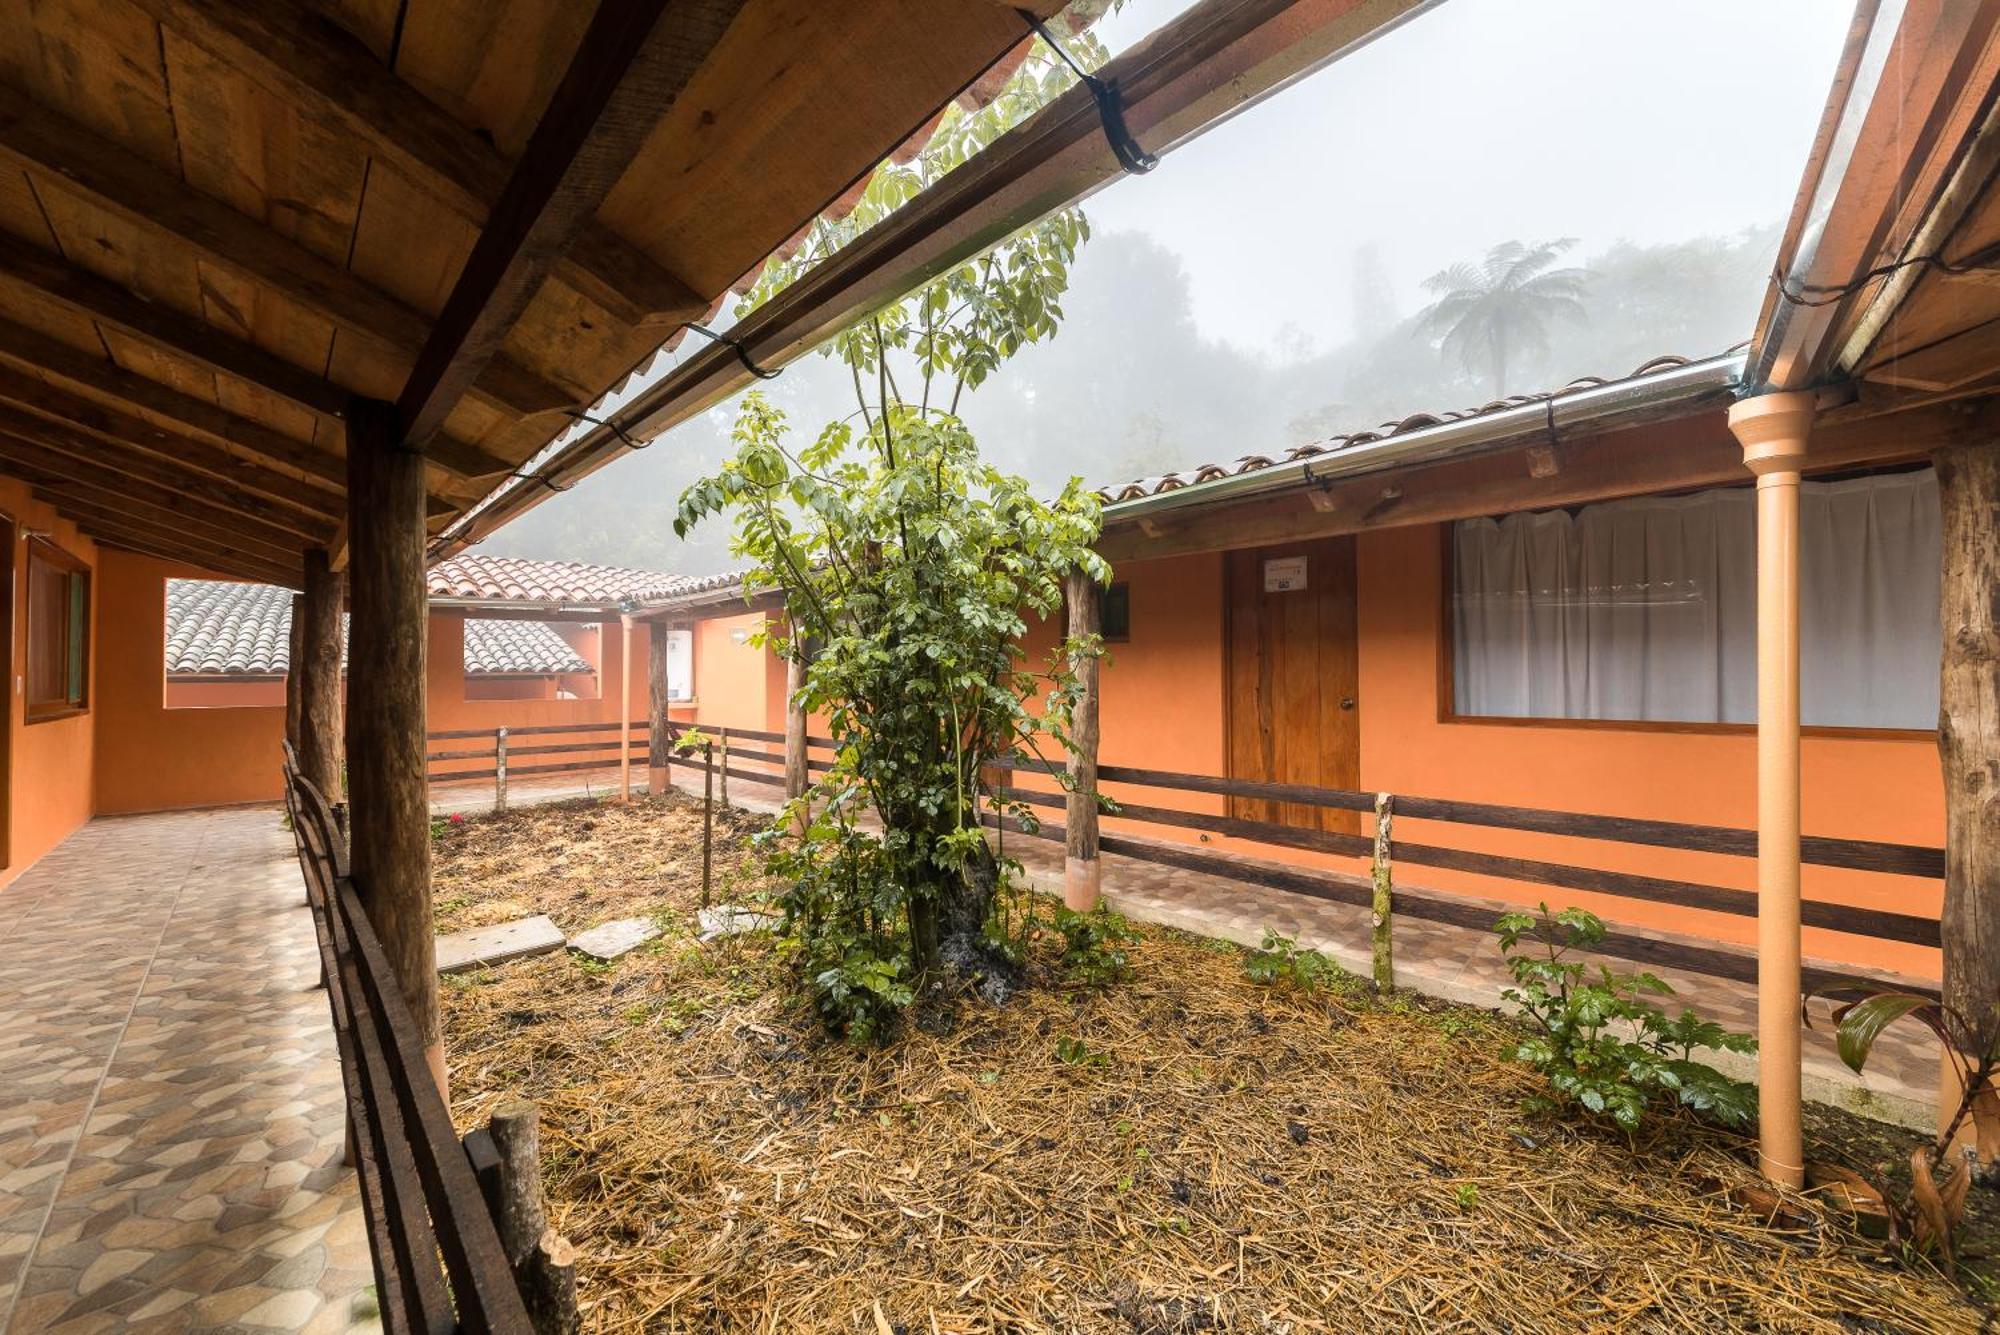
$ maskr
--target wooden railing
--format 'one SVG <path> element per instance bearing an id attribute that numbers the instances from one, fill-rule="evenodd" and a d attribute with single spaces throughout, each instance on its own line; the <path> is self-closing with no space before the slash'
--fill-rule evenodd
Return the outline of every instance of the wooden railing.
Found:
<path id="1" fill-rule="evenodd" d="M 1619 844 L 1755 858 L 1756 832 L 1746 829 L 1256 781 L 1119 766 L 1099 766 L 1099 782 L 1356 812 L 1387 824 L 1388 839 L 1115 799 L 1103 818 L 1215 833 L 1269 847 L 1300 849 L 1369 860 L 1372 875 L 1365 877 L 1228 856 L 1173 842 L 1106 833 L 1099 840 L 1101 852 L 1356 906 L 1376 908 L 1373 884 L 1379 877 L 1392 885 L 1391 913 L 1480 930 L 1492 928 L 1492 908 L 1466 896 L 1393 884 L 1398 864 L 1414 865 L 1749 918 L 1757 916 L 1756 893 L 1726 886 L 1394 838 L 1394 821 L 1417 820 L 1563 836 Z M 1875 873 L 1942 879 L 1945 853 L 1938 847 L 1808 835 L 1800 846 L 1804 863 Z M 1597 949 L 1608 956 L 1754 983 L 1755 958 L 1747 954 L 1614 930 Z M 1809 899 L 1801 906 L 1804 925 L 1889 942 L 1937 947 L 1941 940 L 1938 918 Z M 1012 787 L 1001 796 L 1033 807 L 1064 808 L 1066 793 Z M 1031 832 L 1010 818 L 1005 828 L 1060 841 L 1065 833 L 1060 823 L 1042 822 Z M 1046 763 L 1026 759 L 993 767 L 1001 771 L 1046 772 Z M 1837 975 L 1808 969 L 1808 986 Z"/>
<path id="2" fill-rule="evenodd" d="M 461 1142 L 426 1061 L 423 1040 L 349 874 L 344 829 L 324 797 L 299 772 L 287 746 L 285 795 L 319 944 L 323 986 L 327 987 L 349 1118 L 349 1154 L 359 1180 L 384 1328 L 391 1332 L 529 1332 L 533 1330 L 495 1221 L 498 1157 L 479 1132 Z"/>
<path id="3" fill-rule="evenodd" d="M 616 719 L 603 722 L 472 729 L 437 730 L 426 733 L 427 743 L 481 741 L 485 745 L 449 747 L 426 752 L 427 778 L 433 783 L 494 779 L 496 806 L 504 810 L 509 777 L 591 771 L 617 767 L 621 747 L 620 724 Z M 649 723 L 644 719 L 631 722 L 631 763 L 641 769 L 649 763 Z M 557 755 L 591 757 L 573 760 L 520 762 L 520 758 Z M 476 768 L 438 768 L 469 761 L 488 762 Z M 566 737 L 586 738 L 590 740 L 542 740 Z"/>

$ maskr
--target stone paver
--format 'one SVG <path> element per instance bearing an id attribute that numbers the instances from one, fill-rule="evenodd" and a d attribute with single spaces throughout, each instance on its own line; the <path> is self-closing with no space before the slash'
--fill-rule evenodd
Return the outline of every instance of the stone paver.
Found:
<path id="1" fill-rule="evenodd" d="M 0 1333 L 228 1329 L 341 1331 L 354 1325 L 373 1279 L 355 1180 L 341 1162 L 345 1110 L 311 922 L 280 811 L 269 806 L 106 819 L 85 826 L 0 894 Z"/>
<path id="2" fill-rule="evenodd" d="M 1211 875 L 1115 856 L 1105 856 L 1102 883 L 1106 900 L 1129 917 L 1254 947 L 1268 927 L 1364 976 L 1371 970 L 1371 931 L 1368 911 Z M 1917 1129 L 1934 1131 L 1940 1054 L 1936 1041 L 1917 1024 L 1893 1026 L 1877 1041 L 1864 1076 L 1851 1072 L 1836 1055 L 1826 1003 L 1814 1002 L 1814 1024 L 1803 1033 L 1804 1092 L 1807 1097 Z M 1498 1006 L 1509 981 L 1492 933 L 1399 916 L 1394 924 L 1397 985 L 1472 1006 Z M 1752 985 L 1666 968 L 1651 969 L 1676 990 L 1670 1006 L 1687 1005 L 1733 1030 L 1756 1032 L 1756 993 Z M 1009 833 L 1004 851 L 1021 862 L 1034 887 L 1060 897 L 1063 886 L 1062 846 Z M 730 793 L 735 806 L 774 813 L 781 806 L 776 785 L 737 782 Z M 1741 1078 L 1755 1079 L 1755 1059 L 1720 1053 L 1713 1064 Z M 1620 926 L 1627 933 L 1724 949 L 1711 940 Z M 1257 861 L 1218 845 L 1237 842 L 1216 836 L 1201 851 Z M 675 776 L 682 790 L 699 797 L 698 779 Z M 1912 980 L 1877 974 L 1884 982 L 1936 985 L 1936 980 Z M 1635 971 L 1637 964 L 1608 958 L 1603 961 L 1619 971 Z M 1513 906 L 1490 902 L 1495 917 Z"/>

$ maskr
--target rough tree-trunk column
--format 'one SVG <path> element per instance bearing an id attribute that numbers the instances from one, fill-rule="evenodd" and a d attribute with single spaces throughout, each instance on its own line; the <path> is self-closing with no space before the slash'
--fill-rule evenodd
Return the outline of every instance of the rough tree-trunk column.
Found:
<path id="1" fill-rule="evenodd" d="M 1944 1001 L 1990 1037 L 2000 990 L 2000 606 L 2000 451 L 1988 442 L 1948 447 L 1935 455 L 1942 510 L 1941 626 L 1942 632 L 1941 704 L 1938 737 L 1946 811 L 1946 873 L 1942 916 Z M 1941 1111 L 1956 1103 L 1960 1091 L 1954 1082 Z"/>
<path id="2" fill-rule="evenodd" d="M 669 642 L 672 628 L 666 623 L 654 620 L 648 626 L 649 732 L 648 746 L 649 766 L 649 791 L 663 794 L 671 785 L 669 759 L 671 754 L 670 713 Z"/>
<path id="3" fill-rule="evenodd" d="M 347 435 L 351 618 L 349 640 L 347 746 L 353 881 L 418 1024 L 439 1089 L 445 1089 L 430 894 L 430 845 L 425 752 L 426 612 L 424 463 L 421 452 L 404 444 L 392 404 L 358 398 L 350 402 Z"/>
<path id="4" fill-rule="evenodd" d="M 784 751 L 784 773 L 785 795 L 788 801 L 803 798 L 809 786 L 809 772 L 807 756 L 807 716 L 800 696 L 805 684 L 806 669 L 805 646 L 794 630 L 786 661 Z M 809 817 L 802 806 L 794 823 L 801 832 L 809 825 Z"/>
<path id="5" fill-rule="evenodd" d="M 619 707 L 620 763 L 620 787 L 621 801 L 629 802 L 631 795 L 631 774 L 632 644 L 632 616 L 628 613 L 621 615 L 621 673 Z"/>
<path id="6" fill-rule="evenodd" d="M 315 548 L 305 552 L 302 623 L 295 666 L 300 674 L 300 718 L 298 747 L 302 772 L 332 806 L 345 801 L 342 783 L 342 616 L 345 597 L 345 574 L 332 570 L 328 552 Z"/>
<path id="7" fill-rule="evenodd" d="M 296 594 L 292 597 L 288 644 L 288 663 L 285 681 L 285 738 L 297 752 L 301 744 L 301 725 L 303 706 L 302 644 L 303 640 L 304 594 Z"/>
<path id="8" fill-rule="evenodd" d="M 1738 402 L 1729 413 L 1730 427 L 1743 447 L 1746 466 L 1756 475 L 1758 588 L 1758 996 L 1759 1014 L 1760 1170 L 1773 1181 L 1800 1188 L 1804 1183 L 1801 1113 L 1800 1031 L 1801 1027 L 1799 673 L 1799 487 L 1815 400 L 1811 393 L 1776 393 Z"/>
<path id="9" fill-rule="evenodd" d="M 1067 908 L 1083 913 L 1097 907 L 1102 889 L 1096 792 L 1097 782 L 1099 659 L 1095 654 L 1080 654 L 1072 663 L 1079 689 L 1070 731 L 1074 749 L 1067 764 L 1072 787 L 1067 797 L 1064 899 Z M 1073 570 L 1067 579 L 1068 633 L 1073 640 L 1094 637 L 1102 631 L 1102 587 L 1081 570 Z"/>

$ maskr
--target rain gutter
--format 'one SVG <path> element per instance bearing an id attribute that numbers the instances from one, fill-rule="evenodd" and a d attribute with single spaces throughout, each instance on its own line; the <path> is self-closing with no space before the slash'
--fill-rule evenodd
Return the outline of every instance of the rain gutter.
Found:
<path id="1" fill-rule="evenodd" d="M 1388 469 L 1433 463 L 1535 443 L 1547 443 L 1581 432 L 1599 433 L 1675 417 L 1732 402 L 1741 386 L 1748 353 L 1737 351 L 1653 374 L 1562 392 L 1515 406 L 1400 433 L 1316 456 L 1109 504 L 1103 510 L 1107 526 L 1175 510 L 1228 502 Z"/>

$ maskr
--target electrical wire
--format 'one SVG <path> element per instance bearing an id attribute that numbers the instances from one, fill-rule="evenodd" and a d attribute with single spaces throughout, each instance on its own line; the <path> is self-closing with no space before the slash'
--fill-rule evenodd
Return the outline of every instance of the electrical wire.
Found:
<path id="1" fill-rule="evenodd" d="M 1027 25 L 1071 69 L 1090 92 L 1096 104 L 1106 139 L 1124 171 L 1134 175 L 1145 175 L 1158 165 L 1158 158 L 1140 147 L 1125 122 L 1121 96 L 1115 79 L 1104 79 L 1085 70 L 1067 51 L 1033 13 L 1025 9 L 1016 9 L 1017 13 Z"/>

